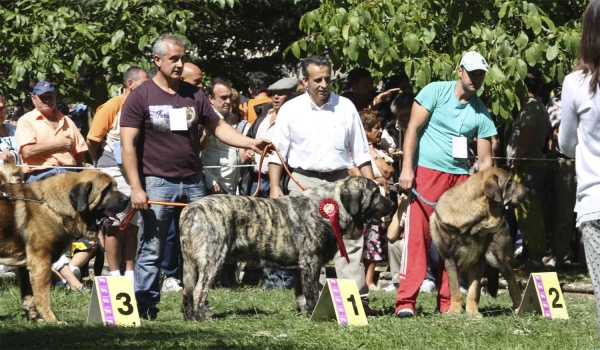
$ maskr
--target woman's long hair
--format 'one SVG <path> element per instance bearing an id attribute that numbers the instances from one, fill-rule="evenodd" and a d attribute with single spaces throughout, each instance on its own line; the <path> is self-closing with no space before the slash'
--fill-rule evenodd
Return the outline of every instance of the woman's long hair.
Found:
<path id="1" fill-rule="evenodd" d="M 590 93 L 596 93 L 600 80 L 600 0 L 592 0 L 588 5 L 583 15 L 582 36 L 579 48 L 578 56 L 578 63 L 574 70 L 581 70 L 585 76 L 591 75 L 591 79 L 589 85 Z"/>

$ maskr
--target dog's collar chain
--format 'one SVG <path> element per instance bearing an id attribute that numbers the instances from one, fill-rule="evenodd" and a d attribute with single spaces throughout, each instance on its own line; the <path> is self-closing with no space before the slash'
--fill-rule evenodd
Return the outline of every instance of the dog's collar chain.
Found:
<path id="1" fill-rule="evenodd" d="M 9 200 L 19 200 L 28 202 L 32 202 L 45 205 L 45 202 L 41 200 L 37 200 L 19 197 L 10 197 L 8 193 L 1 191 L 0 192 L 0 198 L 6 199 Z"/>

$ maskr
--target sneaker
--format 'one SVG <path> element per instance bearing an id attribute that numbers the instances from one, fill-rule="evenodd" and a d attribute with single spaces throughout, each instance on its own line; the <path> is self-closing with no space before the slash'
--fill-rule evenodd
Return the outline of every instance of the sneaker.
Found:
<path id="1" fill-rule="evenodd" d="M 468 291 L 465 287 L 461 286 L 460 287 L 460 293 L 464 295 L 467 295 Z"/>
<path id="2" fill-rule="evenodd" d="M 150 307 L 150 308 L 139 310 L 139 316 L 141 319 L 150 320 L 156 320 L 159 309 L 156 307 Z"/>
<path id="3" fill-rule="evenodd" d="M 162 291 L 165 292 L 178 292 L 183 290 L 178 279 L 172 278 L 166 278 L 163 283 L 162 287 Z"/>
<path id="4" fill-rule="evenodd" d="M 210 302 L 206 301 L 204 307 L 204 314 L 205 318 L 211 318 L 216 314 L 210 310 L 209 307 L 209 303 Z"/>
<path id="5" fill-rule="evenodd" d="M 551 267 L 552 268 L 556 266 L 556 260 L 555 258 L 551 258 L 551 259 L 545 262 L 545 266 L 547 267 Z"/>
<path id="6" fill-rule="evenodd" d="M 436 286 L 434 282 L 430 280 L 425 279 L 422 283 L 420 288 L 420 292 L 431 293 L 436 291 Z"/>
<path id="7" fill-rule="evenodd" d="M 397 313 L 396 311 L 396 317 L 401 318 L 403 318 L 414 317 L 415 315 L 413 310 L 409 308 L 402 308 L 404 309 L 400 309 Z"/>
<path id="8" fill-rule="evenodd" d="M 523 247 L 522 245 L 518 245 L 515 250 L 514 252 L 514 256 L 515 258 L 519 256 L 523 253 Z"/>
<path id="9" fill-rule="evenodd" d="M 389 284 L 389 285 L 383 288 L 382 287 L 382 291 L 389 292 L 395 292 L 396 290 L 396 286 L 392 283 Z"/>

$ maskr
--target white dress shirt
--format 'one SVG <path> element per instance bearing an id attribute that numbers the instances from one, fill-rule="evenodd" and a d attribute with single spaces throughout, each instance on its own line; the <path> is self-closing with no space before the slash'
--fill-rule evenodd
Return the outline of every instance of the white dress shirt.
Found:
<path id="1" fill-rule="evenodd" d="M 350 168 L 354 165 L 360 166 L 371 161 L 366 135 L 357 110 L 351 101 L 336 94 L 331 93 L 328 101 L 321 108 L 315 105 L 307 92 L 291 100 L 282 106 L 278 113 L 277 122 L 272 131 L 272 141 L 280 151 L 283 157 L 288 163 L 291 168 L 299 168 L 312 171 L 325 172 Z M 277 164 L 281 163 L 278 157 L 270 157 L 269 162 Z"/>

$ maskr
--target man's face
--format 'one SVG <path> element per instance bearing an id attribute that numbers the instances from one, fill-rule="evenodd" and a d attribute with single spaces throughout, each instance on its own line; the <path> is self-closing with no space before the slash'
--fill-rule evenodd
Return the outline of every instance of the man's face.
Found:
<path id="1" fill-rule="evenodd" d="M 138 74 L 138 79 L 134 81 L 135 80 L 129 80 L 128 83 L 130 91 L 132 91 L 144 82 L 148 80 L 148 76 L 146 72 L 140 70 Z"/>
<path id="2" fill-rule="evenodd" d="M 34 94 L 31 95 L 32 101 L 36 109 L 42 113 L 42 114 L 46 114 L 53 111 L 56 105 L 56 94 L 52 92 L 47 92 L 40 95 Z"/>
<path id="3" fill-rule="evenodd" d="M 329 96 L 331 87 L 331 71 L 330 67 L 326 66 L 318 66 L 314 64 L 309 64 L 307 68 L 308 73 L 308 77 L 304 77 L 303 80 L 309 94 L 314 102 L 326 102 Z"/>
<path id="4" fill-rule="evenodd" d="M 402 130 L 406 130 L 409 122 L 410 120 L 411 113 L 411 109 L 406 109 L 408 110 L 397 110 L 395 114 L 399 125 Z"/>
<path id="5" fill-rule="evenodd" d="M 290 99 L 293 93 L 293 90 L 273 90 L 271 91 L 272 95 L 272 101 L 273 107 L 275 111 L 278 111 L 284 103 Z"/>
<path id="6" fill-rule="evenodd" d="M 180 79 L 183 71 L 183 67 L 185 55 L 185 51 L 184 47 L 178 46 L 170 42 L 166 42 L 166 54 L 162 58 L 154 55 L 154 61 L 160 73 L 167 78 L 176 79 Z"/>
<path id="7" fill-rule="evenodd" d="M 486 72 L 483 70 L 474 70 L 469 72 L 462 66 L 458 68 L 458 72 L 463 89 L 466 92 L 475 92 L 480 89 L 483 84 L 485 78 Z"/>
<path id="8" fill-rule="evenodd" d="M 352 86 L 352 91 L 355 97 L 364 98 L 371 98 L 373 93 L 373 82 L 372 77 L 368 76 L 364 76 L 360 78 L 359 82 L 355 85 Z"/>
<path id="9" fill-rule="evenodd" d="M 201 89 L 203 88 L 203 82 L 202 84 L 203 78 L 202 71 L 198 70 L 190 70 L 186 69 L 183 73 L 182 78 L 185 82 L 189 83 L 198 87 Z"/>
<path id="10" fill-rule="evenodd" d="M 209 99 L 213 108 L 224 116 L 231 111 L 231 101 L 232 93 L 231 89 L 221 84 L 218 84 L 213 87 L 213 91 L 214 97 L 209 95 Z"/>

